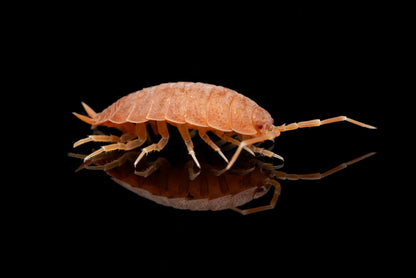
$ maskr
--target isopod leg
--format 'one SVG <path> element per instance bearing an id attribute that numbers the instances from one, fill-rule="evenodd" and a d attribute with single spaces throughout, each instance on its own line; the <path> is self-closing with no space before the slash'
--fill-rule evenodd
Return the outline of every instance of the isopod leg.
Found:
<path id="1" fill-rule="evenodd" d="M 242 149 L 245 147 L 247 147 L 259 142 L 262 142 L 266 140 L 271 139 L 271 137 L 267 135 L 263 135 L 249 139 L 241 141 L 239 145 L 232 158 L 225 169 L 228 170 L 230 169 L 237 159 L 240 154 Z"/>
<path id="2" fill-rule="evenodd" d="M 284 161 L 283 157 L 280 156 L 275 153 L 270 151 L 263 148 L 259 148 L 255 146 L 251 145 L 250 148 L 251 149 L 256 153 L 260 153 L 258 154 L 263 155 L 269 157 L 277 158 L 283 161 Z"/>
<path id="3" fill-rule="evenodd" d="M 215 151 L 228 163 L 228 160 L 224 155 L 221 150 L 209 137 L 206 133 L 206 129 L 200 129 L 199 132 L 199 136 Z"/>
<path id="4" fill-rule="evenodd" d="M 77 147 L 88 142 L 117 142 L 121 139 L 117 136 L 113 135 L 90 135 L 86 138 L 81 139 L 74 143 L 73 148 Z"/>
<path id="5" fill-rule="evenodd" d="M 85 161 L 89 160 L 94 157 L 104 152 L 107 152 L 117 150 L 126 150 L 126 151 L 134 149 L 139 147 L 145 142 L 147 137 L 146 134 L 146 125 L 147 124 L 143 123 L 141 124 L 137 124 L 136 130 L 137 136 L 138 138 L 134 140 L 129 141 L 125 143 L 118 142 L 118 143 L 102 146 L 101 148 L 87 156 L 84 160 Z M 102 135 L 97 135 L 100 136 L 104 136 Z M 107 136 L 110 137 L 112 136 Z"/>
<path id="6" fill-rule="evenodd" d="M 222 132 L 214 132 L 218 137 L 225 141 L 235 145 L 238 146 L 239 146 L 241 142 Z M 248 147 L 244 147 L 245 150 L 254 156 L 255 156 L 254 152 L 250 149 Z"/>
<path id="7" fill-rule="evenodd" d="M 281 192 L 281 188 L 279 183 L 275 180 L 271 179 L 270 181 L 269 179 L 269 183 L 274 186 L 274 193 L 272 199 L 268 205 L 256 207 L 254 208 L 245 209 L 243 210 L 236 207 L 232 207 L 231 209 L 242 214 L 242 215 L 246 215 L 249 214 L 263 211 L 273 209 L 276 205 L 278 198 Z"/>
<path id="8" fill-rule="evenodd" d="M 139 162 L 143 157 L 145 155 L 150 152 L 155 151 L 160 151 L 165 147 L 168 142 L 169 138 L 169 134 L 166 122 L 164 121 L 157 121 L 157 124 L 158 132 L 162 137 L 159 141 L 158 143 L 155 143 L 149 146 L 142 149 L 142 151 L 134 163 L 135 168 Z"/>
<path id="9" fill-rule="evenodd" d="M 108 152 L 116 150 L 126 150 L 126 151 L 134 149 L 139 147 L 145 142 L 145 138 L 144 140 L 141 138 L 139 138 L 126 143 L 117 143 L 103 146 L 99 149 L 86 157 L 85 157 L 84 161 L 90 160 L 92 158 L 104 152 Z"/>
<path id="10" fill-rule="evenodd" d="M 187 147 L 188 151 L 188 152 L 192 157 L 198 168 L 201 168 L 199 163 L 195 155 L 193 144 L 191 139 L 189 131 L 187 126 L 185 124 L 183 125 L 178 125 L 177 127 Z"/>

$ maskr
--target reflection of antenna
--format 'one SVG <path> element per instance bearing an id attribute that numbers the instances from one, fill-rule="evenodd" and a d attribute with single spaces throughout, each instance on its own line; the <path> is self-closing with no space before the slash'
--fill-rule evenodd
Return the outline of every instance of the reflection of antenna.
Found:
<path id="1" fill-rule="evenodd" d="M 376 154 L 376 152 L 372 152 L 365 155 L 363 155 L 357 158 L 341 164 L 323 173 L 301 174 L 288 174 L 280 171 L 276 171 L 275 176 L 277 178 L 283 180 L 318 180 L 328 176 L 337 172 L 357 162 Z"/>
<path id="2" fill-rule="evenodd" d="M 137 168 L 133 163 L 137 155 L 137 151 L 129 151 L 127 152 L 114 152 L 102 153 L 82 163 L 78 169 L 102 170 L 111 176 L 113 180 L 129 190 L 143 197 L 163 205 L 180 209 L 199 210 L 218 210 L 231 209 L 244 215 L 271 209 L 275 207 L 281 191 L 280 183 L 275 179 L 286 180 L 319 180 L 375 154 L 375 152 L 369 153 L 339 165 L 323 173 L 301 174 L 289 174 L 278 170 L 283 165 L 275 165 L 257 160 L 248 154 L 244 155 L 232 169 L 226 172 L 219 170 L 223 167 L 214 163 L 210 164 L 205 157 L 201 156 L 201 161 L 202 168 L 197 168 L 192 160 L 169 161 L 162 156 L 151 162 L 146 156 Z M 246 209 L 239 208 L 252 200 L 264 196 L 272 186 L 274 189 L 273 196 L 269 204 Z M 85 155 L 69 153 L 69 156 L 77 158 L 84 159 Z"/>
<path id="3" fill-rule="evenodd" d="M 372 152 L 349 161 L 341 164 L 323 173 L 299 174 L 288 174 L 284 172 L 280 171 L 274 171 L 273 176 L 278 179 L 285 180 L 318 180 L 324 178 L 337 172 L 355 163 L 365 159 L 377 153 L 376 152 Z M 252 208 L 246 209 L 230 208 L 244 215 L 262 211 L 272 209 L 274 208 L 277 202 L 278 196 L 280 195 L 281 189 L 280 184 L 275 180 L 268 180 L 274 187 L 274 193 L 272 199 L 268 205 Z"/>

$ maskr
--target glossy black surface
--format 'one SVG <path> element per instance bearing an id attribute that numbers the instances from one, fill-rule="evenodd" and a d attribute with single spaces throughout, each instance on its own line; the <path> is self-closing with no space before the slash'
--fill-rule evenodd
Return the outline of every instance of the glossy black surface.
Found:
<path id="1" fill-rule="evenodd" d="M 60 50 L 53 65 L 57 70 L 51 75 L 56 93 L 54 102 L 59 109 L 50 109 L 52 116 L 59 116 L 60 123 L 52 127 L 49 148 L 53 148 L 50 164 L 57 176 L 48 188 L 42 213 L 51 227 L 45 231 L 47 242 L 56 242 L 50 250 L 50 254 L 72 254 L 73 263 L 54 258 L 63 268 L 75 271 L 83 266 L 101 270 L 121 261 L 137 270 L 137 276 L 145 269 L 155 273 L 240 272 L 258 274 L 270 271 L 277 275 L 285 267 L 296 273 L 302 269 L 317 273 L 332 273 L 327 267 L 336 267 L 333 274 L 344 273 L 370 272 L 380 266 L 369 258 L 382 255 L 384 238 L 379 235 L 390 224 L 388 203 L 395 195 L 392 185 L 384 183 L 388 168 L 385 137 L 389 134 L 385 111 L 385 95 L 388 82 L 384 74 L 384 62 L 380 48 L 381 32 L 369 7 L 316 7 L 300 4 L 292 7 L 255 9 L 242 14 L 235 10 L 224 11 L 219 6 L 208 16 L 170 13 L 162 15 L 156 10 L 139 9 L 136 13 L 122 14 L 113 19 L 112 13 L 77 12 L 76 18 L 69 17 L 61 27 L 56 42 Z M 276 138 L 274 151 L 285 158 L 284 172 L 297 174 L 323 172 L 339 164 L 370 152 L 377 154 L 340 172 L 319 181 L 281 181 L 282 191 L 275 209 L 243 217 L 233 211 L 205 212 L 184 211 L 161 206 L 132 193 L 113 182 L 104 172 L 84 171 L 74 173 L 80 161 L 66 156 L 74 142 L 90 134 L 90 128 L 73 116 L 70 112 L 82 112 L 81 100 L 99 112 L 124 95 L 142 88 L 173 81 L 193 81 L 225 86 L 245 95 L 270 112 L 277 125 L 318 118 L 322 119 L 342 115 L 376 126 L 378 130 L 368 130 L 345 122 L 320 127 L 287 132 Z M 186 148 L 173 128 L 171 139 L 162 155 L 187 155 Z"/>

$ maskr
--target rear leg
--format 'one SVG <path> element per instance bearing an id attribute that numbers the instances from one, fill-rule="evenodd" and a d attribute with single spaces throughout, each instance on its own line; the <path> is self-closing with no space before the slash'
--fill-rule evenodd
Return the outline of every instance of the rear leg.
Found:
<path id="1" fill-rule="evenodd" d="M 147 136 L 146 129 L 146 123 L 136 124 L 136 133 L 138 138 L 134 140 L 128 141 L 126 143 L 120 142 L 113 144 L 102 146 L 101 148 L 87 156 L 84 160 L 85 161 L 89 160 L 94 157 L 104 152 L 107 152 L 117 150 L 126 150 L 126 151 L 134 149 L 140 147 L 146 140 Z M 130 135 L 126 135 L 121 137 L 122 141 L 127 140 L 131 138 Z M 98 136 L 103 136 L 102 138 L 104 139 L 104 136 L 107 136 L 109 140 L 111 136 L 102 135 L 97 135 L 97 136 L 93 136 L 93 139 L 98 138 L 98 139 L 102 137 L 97 137 Z M 120 141 L 120 138 L 117 140 Z"/>
<path id="2" fill-rule="evenodd" d="M 88 137 L 81 139 L 74 143 L 73 148 L 75 148 L 79 146 L 88 142 L 118 142 L 120 141 L 120 137 L 113 135 L 89 135 Z"/>
<path id="3" fill-rule="evenodd" d="M 169 134 L 166 122 L 164 121 L 157 121 L 157 126 L 158 132 L 162 137 L 159 141 L 158 143 L 155 143 L 142 149 L 142 151 L 134 163 L 135 168 L 136 167 L 140 160 L 148 153 L 153 151 L 157 151 L 159 152 L 165 147 L 168 142 L 169 138 Z"/>

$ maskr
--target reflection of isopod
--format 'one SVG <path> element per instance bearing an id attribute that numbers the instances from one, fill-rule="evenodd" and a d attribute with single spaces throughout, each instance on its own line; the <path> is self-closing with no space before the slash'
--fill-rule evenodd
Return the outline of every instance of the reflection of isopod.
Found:
<path id="1" fill-rule="evenodd" d="M 134 166 L 149 152 L 162 150 L 167 144 L 169 137 L 167 123 L 177 127 L 187 147 L 188 151 L 198 167 L 200 166 L 194 152 L 189 129 L 194 129 L 198 130 L 200 137 L 228 163 L 226 170 L 231 168 L 243 148 L 252 153 L 258 153 L 270 157 L 283 158 L 272 152 L 252 145 L 256 143 L 274 139 L 282 132 L 299 128 L 319 126 L 325 124 L 343 121 L 347 121 L 366 128 L 375 128 L 369 125 L 341 116 L 323 120 L 314 120 L 278 126 L 273 126 L 273 120 L 269 113 L 248 98 L 232 90 L 219 86 L 200 83 L 181 82 L 158 85 L 132 93 L 120 99 L 100 113 L 95 112 L 85 104 L 83 104 L 86 111 L 90 117 L 74 113 L 79 118 L 95 127 L 100 125 L 117 128 L 123 132 L 121 137 L 110 135 L 91 135 L 75 143 L 74 147 L 90 141 L 107 142 L 113 142 L 113 144 L 105 145 L 85 158 L 87 160 L 101 153 L 116 150 L 133 150 L 145 143 L 147 137 L 146 126 L 149 121 L 156 133 L 161 135 L 160 141 L 144 148 L 135 161 Z M 212 132 L 222 139 L 239 146 L 229 162 L 220 149 L 207 135 L 208 131 Z M 238 135 L 241 141 L 236 140 L 233 135 Z"/>
<path id="2" fill-rule="evenodd" d="M 156 161 L 150 162 L 145 158 L 137 169 L 128 161 L 137 157 L 137 151 L 130 151 L 125 153 L 102 153 L 82 164 L 80 168 L 104 170 L 111 176 L 113 180 L 127 189 L 143 197 L 159 204 L 180 209 L 197 210 L 201 211 L 208 210 L 218 211 L 219 210 L 232 209 L 244 215 L 274 208 L 278 199 L 281 189 L 278 180 L 320 179 L 336 172 L 375 153 L 370 153 L 335 167 L 323 173 L 303 174 L 287 174 L 277 170 L 281 166 L 276 166 L 253 159 L 247 156 L 237 162 L 237 165 L 228 171 L 217 170 L 218 165 L 214 166 L 206 162 L 203 155 L 201 161 L 202 169 L 195 171 L 192 159 L 188 162 L 181 160 L 171 164 L 164 158 L 159 157 Z M 272 188 L 274 188 L 273 196 L 268 204 L 250 208 L 238 208 L 243 205 L 266 194 Z"/>

